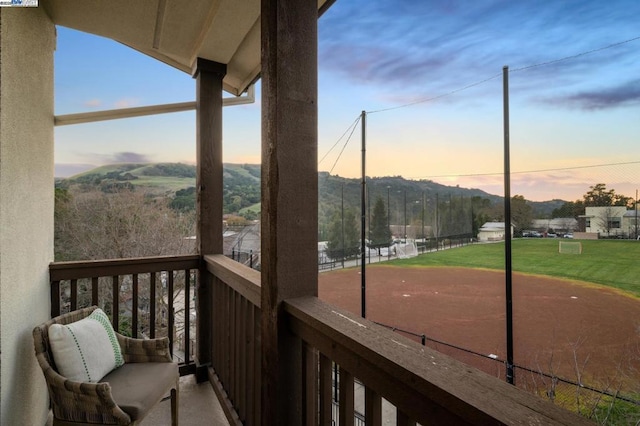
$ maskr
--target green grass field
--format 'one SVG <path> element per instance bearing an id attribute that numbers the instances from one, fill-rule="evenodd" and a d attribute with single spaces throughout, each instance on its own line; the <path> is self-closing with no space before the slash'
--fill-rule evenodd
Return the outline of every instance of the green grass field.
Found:
<path id="1" fill-rule="evenodd" d="M 512 262 L 513 270 L 519 272 L 552 276 L 599 284 L 619 289 L 640 298 L 640 242 L 624 240 L 579 240 L 582 244 L 582 254 L 558 254 L 558 239 L 514 239 L 512 246 Z M 392 261 L 395 266 L 455 266 L 504 270 L 504 243 L 477 244 L 425 254 L 411 259 Z"/>

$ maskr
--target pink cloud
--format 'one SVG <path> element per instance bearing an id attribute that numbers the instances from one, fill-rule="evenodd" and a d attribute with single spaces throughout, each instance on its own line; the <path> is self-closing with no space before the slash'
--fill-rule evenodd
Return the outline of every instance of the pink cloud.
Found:
<path id="1" fill-rule="evenodd" d="M 93 108 L 98 107 L 102 105 L 102 101 L 100 99 L 94 98 L 95 99 L 91 99 L 84 102 L 83 105 L 87 107 L 91 107 Z"/>
<path id="2" fill-rule="evenodd" d="M 116 101 L 115 100 L 114 106 L 117 108 L 129 108 L 137 106 L 140 102 L 136 99 L 132 98 L 124 98 Z"/>

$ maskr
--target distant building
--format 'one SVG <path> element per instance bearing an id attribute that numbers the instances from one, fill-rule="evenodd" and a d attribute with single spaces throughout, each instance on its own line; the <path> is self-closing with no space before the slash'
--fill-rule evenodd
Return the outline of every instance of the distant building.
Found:
<path id="1" fill-rule="evenodd" d="M 534 219 L 532 222 L 532 228 L 537 231 L 541 233 L 547 232 L 550 230 L 557 234 L 563 234 L 571 233 L 578 229 L 578 222 L 575 218 L 571 217 L 565 218 L 541 219 Z"/>
<path id="2" fill-rule="evenodd" d="M 623 224 L 623 218 L 627 215 L 628 211 L 625 206 L 601 206 L 597 207 L 585 207 L 585 214 L 579 217 L 584 220 L 584 232 L 597 234 L 601 237 L 628 237 L 628 224 L 626 230 Z M 625 220 L 625 225 L 631 220 Z"/>
<path id="3" fill-rule="evenodd" d="M 505 222 L 486 222 L 480 229 L 477 237 L 479 241 L 484 242 L 505 240 Z M 513 225 L 511 225 L 511 233 L 513 236 Z"/>

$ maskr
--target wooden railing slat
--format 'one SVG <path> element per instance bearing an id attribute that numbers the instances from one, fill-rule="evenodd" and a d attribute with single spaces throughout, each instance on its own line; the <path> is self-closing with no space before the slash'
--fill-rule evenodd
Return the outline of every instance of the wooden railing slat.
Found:
<path id="1" fill-rule="evenodd" d="M 320 416 L 319 423 L 322 426 L 328 426 L 332 425 L 332 406 L 333 402 L 332 397 L 332 374 L 333 372 L 331 360 L 320 352 L 319 361 L 319 418 Z"/>
<path id="2" fill-rule="evenodd" d="M 132 277 L 132 321 L 131 326 L 132 328 L 131 333 L 134 338 L 138 338 L 138 332 L 139 328 L 138 323 L 138 313 L 139 305 L 138 307 L 139 295 L 139 274 L 133 274 Z"/>
<path id="3" fill-rule="evenodd" d="M 78 298 L 78 290 L 77 279 L 72 279 L 70 282 L 70 308 L 72 311 L 77 310 L 78 302 L 77 304 Z"/>
<path id="4" fill-rule="evenodd" d="M 169 338 L 170 345 L 169 350 L 172 358 L 174 354 L 175 330 L 175 320 L 174 297 L 174 275 L 175 275 L 173 270 L 168 270 L 170 271 L 166 271 L 167 275 L 168 285 L 168 294 L 167 292 L 168 304 L 167 308 L 168 310 L 168 327 L 167 334 Z"/>
<path id="5" fill-rule="evenodd" d="M 191 310 L 190 312 L 191 298 L 190 292 L 191 280 L 191 274 L 189 269 L 185 269 L 184 272 L 185 276 L 184 283 L 184 299 L 185 303 L 183 320 L 184 324 L 184 332 L 185 362 L 191 362 L 190 334 L 190 326 L 191 328 L 190 316 Z"/>
<path id="6" fill-rule="evenodd" d="M 91 296 L 92 304 L 93 305 L 98 306 L 99 304 L 99 277 L 95 276 L 91 278 L 92 298 Z"/>
<path id="7" fill-rule="evenodd" d="M 150 272 L 150 293 L 149 297 L 150 311 L 150 319 L 149 317 L 150 325 L 150 338 L 152 339 L 156 338 L 156 296 L 157 276 L 156 272 Z"/>
<path id="8" fill-rule="evenodd" d="M 410 419 L 404 412 L 399 409 L 397 410 L 396 419 L 396 425 L 399 426 L 416 426 L 416 422 L 411 420 Z"/>
<path id="9" fill-rule="evenodd" d="M 354 416 L 354 379 L 353 375 L 341 367 L 340 366 L 339 371 L 339 424 L 342 426 L 354 426 L 355 421 Z"/>
<path id="10" fill-rule="evenodd" d="M 51 282 L 51 317 L 55 317 L 61 315 L 60 308 L 60 281 L 56 280 Z"/>
<path id="11" fill-rule="evenodd" d="M 382 400 L 381 396 L 374 391 L 368 387 L 365 387 L 365 417 L 367 426 L 382 426 Z"/>
<path id="12" fill-rule="evenodd" d="M 115 330 L 119 332 L 119 307 L 120 285 L 119 276 L 115 274 L 112 278 L 112 323 Z"/>

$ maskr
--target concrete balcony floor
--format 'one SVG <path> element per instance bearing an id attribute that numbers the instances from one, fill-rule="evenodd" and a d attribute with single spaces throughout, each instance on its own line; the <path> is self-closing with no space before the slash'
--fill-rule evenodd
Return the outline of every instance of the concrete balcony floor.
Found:
<path id="1" fill-rule="evenodd" d="M 208 382 L 197 384 L 194 375 L 186 376 L 180 378 L 179 408 L 179 426 L 201 426 L 205 425 L 228 426 L 229 424 L 226 418 L 215 394 L 211 386 Z M 171 426 L 171 417 L 170 400 L 166 399 L 158 404 L 147 416 L 140 424 L 140 426 Z M 52 425 L 52 414 L 50 413 L 47 426 Z"/>
<path id="2" fill-rule="evenodd" d="M 197 384 L 194 375 L 186 376 L 180 378 L 179 406 L 179 426 L 201 426 L 203 425 L 228 426 L 229 424 L 214 392 L 211 386 L 208 382 Z M 170 400 L 166 399 L 158 404 L 145 418 L 139 426 L 171 426 L 171 419 Z"/>

